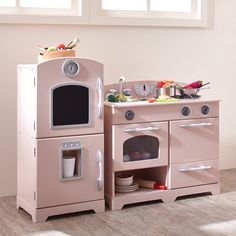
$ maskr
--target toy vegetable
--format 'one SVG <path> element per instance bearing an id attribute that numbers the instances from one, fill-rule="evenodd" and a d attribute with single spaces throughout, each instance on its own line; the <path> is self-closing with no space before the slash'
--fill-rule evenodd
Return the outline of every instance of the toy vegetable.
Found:
<path id="1" fill-rule="evenodd" d="M 189 88 L 200 88 L 202 85 L 202 81 L 195 81 L 191 83 L 184 86 L 184 88 L 188 89 Z"/>

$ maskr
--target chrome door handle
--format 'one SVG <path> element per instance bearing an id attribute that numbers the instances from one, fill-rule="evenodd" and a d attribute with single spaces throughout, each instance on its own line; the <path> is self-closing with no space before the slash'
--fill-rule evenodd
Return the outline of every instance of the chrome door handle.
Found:
<path id="1" fill-rule="evenodd" d="M 153 131 L 161 129 L 157 127 L 146 127 L 144 128 L 129 128 L 124 131 L 127 132 L 133 132 L 148 131 Z"/>
<path id="2" fill-rule="evenodd" d="M 98 117 L 101 118 L 103 110 L 103 104 L 102 106 L 103 96 L 103 84 L 102 79 L 98 77 L 97 79 L 97 83 L 98 97 Z"/>
<path id="3" fill-rule="evenodd" d="M 212 166 L 207 166 L 201 165 L 203 166 L 195 167 L 181 168 L 180 171 L 183 172 L 194 171 L 203 170 L 207 170 L 212 168 Z"/>
<path id="4" fill-rule="evenodd" d="M 181 124 L 180 127 L 188 128 L 199 127 L 203 127 L 212 126 L 212 123 L 208 122 L 210 123 L 201 122 L 203 123 L 193 123 L 185 124 Z"/>
<path id="5" fill-rule="evenodd" d="M 97 161 L 99 169 L 99 174 L 97 179 L 98 189 L 100 191 L 102 190 L 103 186 L 103 156 L 100 150 L 98 150 L 97 155 Z"/>

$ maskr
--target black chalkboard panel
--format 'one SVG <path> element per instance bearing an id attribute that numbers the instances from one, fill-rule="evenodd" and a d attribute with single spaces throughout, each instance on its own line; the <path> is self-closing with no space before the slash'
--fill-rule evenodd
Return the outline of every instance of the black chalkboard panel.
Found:
<path id="1" fill-rule="evenodd" d="M 59 126 L 74 125 L 87 124 L 89 121 L 89 89 L 86 87 L 78 85 L 64 85 L 66 86 L 61 86 L 54 89 L 52 93 L 52 118 L 53 126 Z"/>

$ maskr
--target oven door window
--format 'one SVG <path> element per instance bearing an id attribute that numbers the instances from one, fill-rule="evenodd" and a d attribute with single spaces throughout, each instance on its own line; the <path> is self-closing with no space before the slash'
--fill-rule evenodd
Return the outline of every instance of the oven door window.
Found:
<path id="1" fill-rule="evenodd" d="M 52 89 L 52 127 L 79 126 L 89 125 L 90 112 L 89 105 L 90 104 L 89 97 L 89 88 L 79 85 L 64 85 Z"/>
<path id="2" fill-rule="evenodd" d="M 151 159 L 155 159 L 159 158 L 159 141 L 157 137 L 150 136 L 146 135 L 142 135 L 140 136 L 136 136 L 129 139 L 124 142 L 123 147 L 123 161 L 126 162 L 133 161 L 137 161 Z"/>

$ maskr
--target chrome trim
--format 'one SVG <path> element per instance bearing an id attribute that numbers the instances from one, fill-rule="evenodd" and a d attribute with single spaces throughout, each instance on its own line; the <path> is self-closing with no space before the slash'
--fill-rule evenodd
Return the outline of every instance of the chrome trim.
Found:
<path id="1" fill-rule="evenodd" d="M 102 79 L 98 77 L 97 79 L 97 83 L 98 99 L 98 117 L 100 118 L 102 117 L 103 109 L 103 103 L 102 105 L 103 99 L 103 84 Z"/>
<path id="2" fill-rule="evenodd" d="M 161 129 L 158 127 L 146 127 L 144 128 L 129 128 L 124 131 L 127 132 L 134 132 L 149 131 L 153 131 Z"/>
<path id="3" fill-rule="evenodd" d="M 97 161 L 99 169 L 99 175 L 97 179 L 98 189 L 100 191 L 102 190 L 103 186 L 103 156 L 100 150 L 98 150 L 97 153 Z"/>
<path id="4" fill-rule="evenodd" d="M 195 167 L 181 168 L 180 171 L 183 172 L 194 171 L 203 170 L 207 170 L 212 168 L 212 166 L 207 166 L 201 165 L 203 166 Z"/>
<path id="5" fill-rule="evenodd" d="M 200 123 L 193 123 L 185 124 L 181 124 L 180 127 L 187 128 L 199 127 L 203 127 L 212 126 L 212 123 L 211 122 L 207 123 L 204 122 Z"/>

